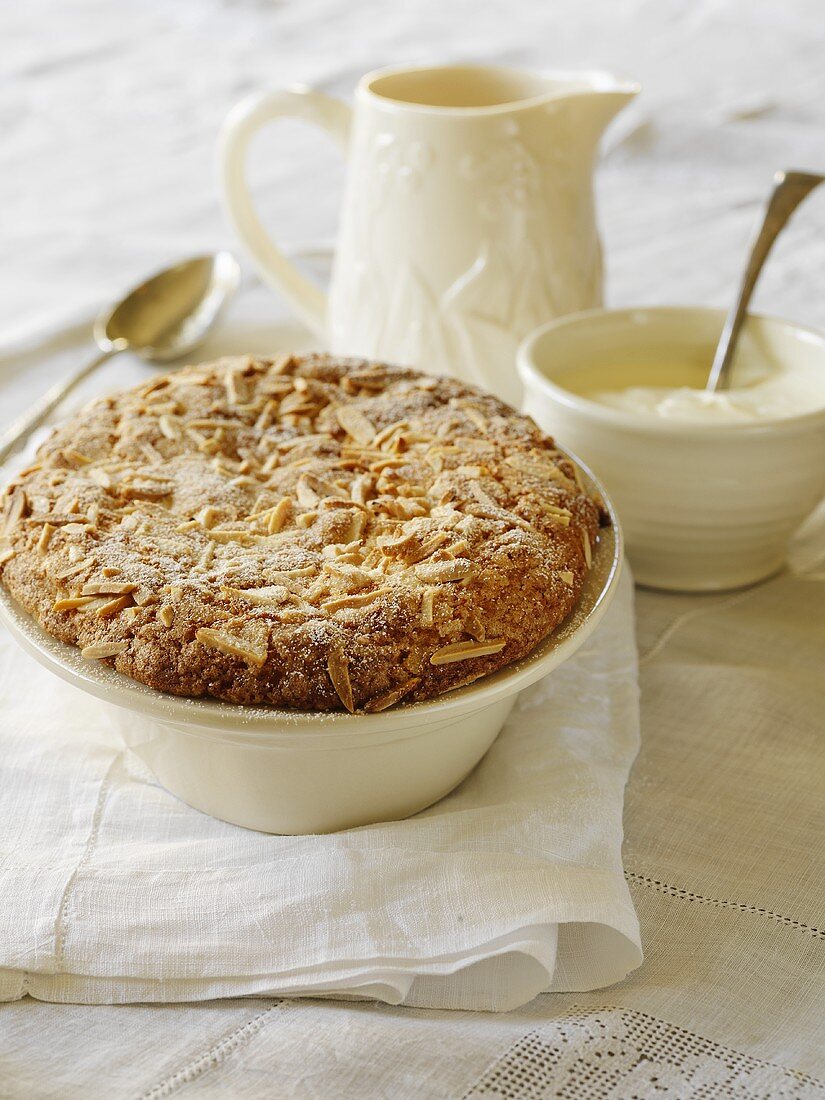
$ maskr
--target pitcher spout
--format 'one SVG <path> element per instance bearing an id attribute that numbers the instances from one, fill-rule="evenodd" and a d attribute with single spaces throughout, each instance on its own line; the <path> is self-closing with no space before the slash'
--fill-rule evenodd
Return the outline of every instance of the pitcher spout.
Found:
<path id="1" fill-rule="evenodd" d="M 597 142 L 610 122 L 642 89 L 635 81 L 621 79 L 602 71 L 564 72 L 555 71 L 547 75 L 553 86 L 547 101 L 563 105 L 564 109 L 576 113 L 578 125 Z"/>

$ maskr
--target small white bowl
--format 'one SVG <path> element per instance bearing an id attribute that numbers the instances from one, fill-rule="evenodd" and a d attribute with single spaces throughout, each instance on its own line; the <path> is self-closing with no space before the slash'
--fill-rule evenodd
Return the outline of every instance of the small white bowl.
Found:
<path id="1" fill-rule="evenodd" d="M 398 707 L 379 714 L 311 713 L 234 705 L 213 700 L 181 698 L 146 687 L 99 662 L 84 659 L 77 648 L 53 639 L 0 588 L 0 620 L 38 661 L 67 682 L 126 711 L 121 727 L 126 743 L 145 761 L 164 787 L 195 808 L 228 822 L 267 832 L 286 834 L 320 833 L 409 816 L 443 797 L 467 776 L 497 737 L 520 691 L 552 671 L 578 650 L 599 622 L 615 593 L 622 559 L 622 537 L 603 488 L 582 468 L 589 487 L 603 496 L 614 525 L 602 530 L 579 602 L 567 620 L 524 660 L 430 702 Z"/>
<path id="2" fill-rule="evenodd" d="M 742 587 L 766 578 L 782 568 L 791 534 L 825 495 L 825 407 L 796 417 L 735 423 L 682 422 L 608 407 L 572 391 L 582 387 L 588 371 L 611 369 L 611 390 L 634 386 L 670 386 L 677 367 L 709 367 L 724 319 L 723 311 L 697 307 L 586 311 L 551 322 L 530 335 L 519 348 L 518 367 L 525 388 L 524 409 L 543 428 L 584 458 L 608 487 L 624 530 L 629 561 L 639 584 L 675 591 L 712 591 Z M 784 363 L 815 367 L 825 377 L 825 335 L 782 320 L 751 315 L 743 330 L 738 356 L 759 355 Z"/>

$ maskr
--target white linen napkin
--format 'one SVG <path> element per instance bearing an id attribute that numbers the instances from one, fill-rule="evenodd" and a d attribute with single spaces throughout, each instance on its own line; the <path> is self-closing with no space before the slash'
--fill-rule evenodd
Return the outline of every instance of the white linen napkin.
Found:
<path id="1" fill-rule="evenodd" d="M 638 746 L 638 706 L 631 581 L 627 572 L 612 607 L 582 652 L 521 696 L 502 734 L 479 766 L 453 794 L 413 818 L 324 836 L 280 837 L 260 834 L 214 820 L 170 796 L 122 743 L 118 731 L 129 714 L 98 702 L 43 670 L 0 630 L 0 1000 L 22 997 L 89 1003 L 198 1000 L 249 994 L 364 997 L 415 1006 L 507 1010 L 527 1002 L 543 990 L 587 990 L 618 981 L 641 961 L 638 925 L 621 869 L 621 816 L 625 781 Z"/>

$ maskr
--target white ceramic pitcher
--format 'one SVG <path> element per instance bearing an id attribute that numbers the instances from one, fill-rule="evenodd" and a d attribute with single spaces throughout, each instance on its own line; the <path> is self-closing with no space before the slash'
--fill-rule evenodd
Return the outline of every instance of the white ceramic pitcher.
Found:
<path id="1" fill-rule="evenodd" d="M 540 74 L 487 66 L 389 68 L 365 76 L 357 87 L 354 110 L 335 99 L 303 87 L 265 92 L 238 104 L 225 121 L 219 145 L 224 198 L 230 218 L 265 279 L 288 299 L 298 314 L 334 352 L 376 358 L 453 375 L 482 386 L 516 404 L 521 396 L 514 355 L 519 341 L 536 326 L 557 316 L 602 304 L 602 262 L 594 209 L 592 174 L 600 136 L 608 122 L 639 88 L 598 72 Z M 348 173 L 329 298 L 284 256 L 258 220 L 246 181 L 245 162 L 249 141 L 263 124 L 282 117 L 305 119 L 326 129 L 348 158 Z"/>

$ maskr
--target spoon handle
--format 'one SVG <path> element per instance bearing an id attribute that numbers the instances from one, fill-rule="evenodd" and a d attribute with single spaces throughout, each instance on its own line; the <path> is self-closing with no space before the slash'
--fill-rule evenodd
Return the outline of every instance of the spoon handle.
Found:
<path id="1" fill-rule="evenodd" d="M 812 190 L 825 180 L 823 175 L 794 171 L 779 172 L 774 177 L 774 188 L 765 211 L 764 219 L 754 242 L 736 299 L 727 317 L 715 354 L 708 381 L 705 388 L 712 392 L 730 387 L 730 369 L 740 329 L 746 314 L 747 308 L 759 275 L 775 240 L 797 207 Z"/>
<path id="2" fill-rule="evenodd" d="M 102 364 L 123 348 L 114 345 L 87 364 L 53 386 L 29 409 L 12 423 L 0 438 L 0 465 L 23 445 L 32 433 L 76 386 Z"/>

